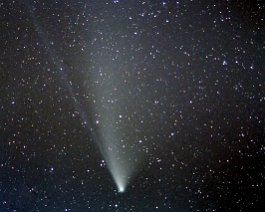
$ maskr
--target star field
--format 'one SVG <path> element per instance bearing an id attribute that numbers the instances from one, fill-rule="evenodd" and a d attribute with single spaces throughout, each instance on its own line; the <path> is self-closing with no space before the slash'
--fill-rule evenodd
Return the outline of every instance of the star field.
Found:
<path id="1" fill-rule="evenodd" d="M 185 0 L 181 1 L 109 0 L 51 1 L 37 0 L 13 1 L 0 1 L 1 23 L 0 46 L 0 136 L 0 211 L 260 211 L 264 208 L 265 158 L 265 77 L 264 73 L 265 57 L 265 4 L 261 1 L 215 1 Z"/>

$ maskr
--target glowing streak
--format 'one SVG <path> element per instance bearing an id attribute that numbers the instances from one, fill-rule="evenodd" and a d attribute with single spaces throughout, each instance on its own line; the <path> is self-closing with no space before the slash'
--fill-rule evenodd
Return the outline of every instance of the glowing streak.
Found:
<path id="1" fill-rule="evenodd" d="M 35 16 L 34 11 L 29 4 L 28 0 L 25 0 L 26 5 L 28 8 L 31 19 L 33 22 L 35 29 L 42 41 L 45 46 L 48 53 L 50 59 L 53 63 L 54 64 L 58 74 L 59 79 L 62 81 L 62 85 L 64 85 L 74 103 L 75 111 L 78 112 L 81 117 L 83 126 L 88 128 L 92 133 L 92 127 L 93 126 L 89 125 L 89 120 L 86 114 L 82 109 L 79 103 L 74 94 L 74 92 L 70 82 L 69 81 L 66 72 L 69 72 L 68 68 L 60 59 L 57 55 L 57 54 L 54 48 L 52 47 L 51 42 L 49 42 L 47 34 L 41 25 L 38 21 Z"/>

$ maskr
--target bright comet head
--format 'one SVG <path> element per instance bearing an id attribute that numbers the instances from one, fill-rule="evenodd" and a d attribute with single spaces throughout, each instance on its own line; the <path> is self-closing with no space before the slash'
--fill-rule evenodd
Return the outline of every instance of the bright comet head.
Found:
<path id="1" fill-rule="evenodd" d="M 120 193 L 122 193 L 126 190 L 125 189 L 124 187 L 120 187 L 118 188 Z"/>

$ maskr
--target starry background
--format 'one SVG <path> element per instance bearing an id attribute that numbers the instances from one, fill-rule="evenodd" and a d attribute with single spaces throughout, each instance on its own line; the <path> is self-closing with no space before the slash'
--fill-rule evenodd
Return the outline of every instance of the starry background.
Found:
<path id="1" fill-rule="evenodd" d="M 40 0 L 14 1 L 0 1 L 1 32 L 0 37 L 0 183 L 0 211 L 260 211 L 264 208 L 265 158 L 264 130 L 265 118 L 265 46 L 264 3 L 260 1 L 202 1 L 197 0 L 169 1 L 122 0 L 108 1 L 73 0 L 61 1 Z M 124 144 L 127 152 L 133 151 L 132 157 L 141 157 L 142 161 L 124 193 L 118 193 L 103 156 L 98 147 L 100 131 L 98 127 L 102 110 L 96 111 L 98 107 L 105 108 L 105 113 L 112 114 L 112 129 L 134 139 Z"/>

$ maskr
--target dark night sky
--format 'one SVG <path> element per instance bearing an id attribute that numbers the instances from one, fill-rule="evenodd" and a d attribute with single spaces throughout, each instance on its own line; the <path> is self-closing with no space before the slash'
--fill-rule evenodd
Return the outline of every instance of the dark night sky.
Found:
<path id="1" fill-rule="evenodd" d="M 264 208 L 265 158 L 265 23 L 265 5 L 262 0 L 248 1 L 233 1 L 185 0 L 181 1 L 109 0 L 65 0 L 29 0 L 21 1 L 1 0 L 0 5 L 0 47 L 0 211 L 260 211 Z M 118 193 L 116 178 L 122 171 L 125 176 L 126 188 L 124 193 Z"/>

